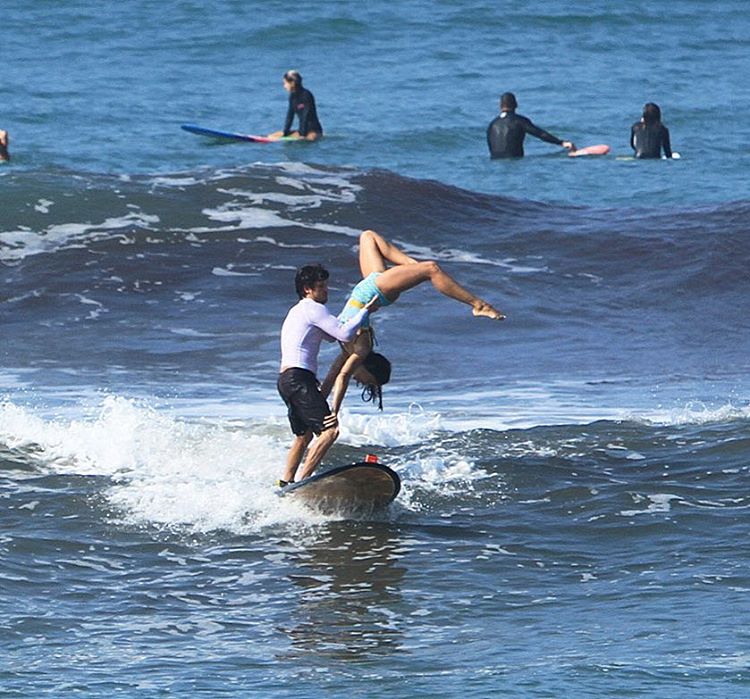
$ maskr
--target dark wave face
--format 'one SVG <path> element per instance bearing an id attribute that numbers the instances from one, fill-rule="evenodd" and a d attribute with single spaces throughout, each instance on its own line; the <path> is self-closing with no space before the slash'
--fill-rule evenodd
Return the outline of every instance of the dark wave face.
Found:
<path id="1" fill-rule="evenodd" d="M 747 202 L 669 212 L 560 206 L 474 193 L 433 182 L 406 179 L 387 172 L 288 165 L 127 178 L 61 172 L 17 174 L 7 182 L 7 194 L 20 204 L 0 213 L 0 255 L 3 283 L 4 364 L 8 373 L 32 376 L 36 388 L 73 384 L 149 395 L 165 391 L 190 398 L 196 385 L 210 384 L 219 395 L 235 394 L 238 385 L 257 385 L 272 393 L 281 319 L 295 300 L 292 276 L 297 265 L 319 260 L 332 271 L 330 307 L 337 311 L 360 274 L 355 259 L 360 230 L 374 227 L 417 258 L 435 259 L 458 281 L 508 314 L 502 324 L 473 318 L 467 309 L 424 284 L 375 316 L 381 350 L 393 359 L 396 373 L 389 394 L 401 407 L 414 400 L 472 410 L 478 416 L 545 413 L 551 394 L 596 417 L 627 408 L 652 410 L 693 400 L 726 402 L 746 388 L 749 327 L 740 310 L 748 293 L 747 261 L 750 252 L 745 227 Z M 511 386 L 526 390 L 544 387 L 543 406 L 505 396 Z M 562 407 L 554 418 L 567 419 Z M 490 400 L 475 400 L 490 390 Z"/>
<path id="2" fill-rule="evenodd" d="M 127 178 L 71 172 L 14 173 L 3 182 L 16 205 L 0 209 L 1 347 L 0 449 L 2 556 L 10 664 L 3 687 L 57 691 L 73 682 L 96 694 L 115 685 L 134 696 L 142 692 L 120 647 L 148 658 L 150 683 L 180 691 L 197 686 L 176 656 L 195 668 L 195 638 L 215 649 L 218 663 L 200 661 L 206 696 L 215 696 L 247 672 L 249 652 L 274 676 L 253 678 L 252 688 L 279 697 L 277 686 L 295 686 L 300 659 L 336 669 L 336 689 L 355 697 L 364 688 L 351 667 L 381 668 L 412 647 L 426 673 L 425 695 L 447 691 L 430 678 L 447 668 L 457 694 L 481 676 L 479 696 L 491 696 L 523 667 L 512 694 L 524 697 L 530 673 L 553 697 L 585 682 L 594 697 L 608 694 L 615 666 L 622 691 L 641 693 L 644 679 L 668 676 L 702 658 L 712 668 L 691 670 L 703 697 L 714 680 L 731 685 L 745 645 L 734 624 L 748 587 L 744 481 L 748 470 L 748 326 L 740 310 L 748 294 L 747 203 L 678 210 L 592 209 L 486 195 L 378 171 L 287 164 Z M 417 258 L 433 258 L 456 279 L 509 314 L 503 323 L 474 318 L 469 309 L 423 284 L 374 316 L 379 346 L 395 363 L 382 414 L 350 390 L 341 417 L 341 435 L 325 466 L 350 462 L 372 451 L 401 474 L 403 489 L 390 509 L 364 521 L 311 512 L 274 492 L 291 436 L 276 388 L 281 320 L 295 300 L 292 275 L 299 264 L 319 260 L 331 270 L 330 307 L 337 310 L 358 278 L 356 255 L 359 232 L 372 226 Z M 64 663 L 48 650 L 64 643 L 87 662 Z M 336 356 L 331 346 L 322 353 L 322 367 Z M 705 639 L 676 648 L 673 638 Z M 454 629 L 466 640 L 457 651 Z M 666 686 L 683 686 L 684 673 Z"/>

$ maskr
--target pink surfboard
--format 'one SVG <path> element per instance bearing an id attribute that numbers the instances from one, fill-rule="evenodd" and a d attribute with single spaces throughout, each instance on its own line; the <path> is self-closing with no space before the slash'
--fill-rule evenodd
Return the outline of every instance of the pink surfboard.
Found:
<path id="1" fill-rule="evenodd" d="M 582 148 L 568 153 L 568 157 L 574 157 L 594 155 L 607 155 L 610 151 L 610 146 L 605 144 L 600 144 Z"/>

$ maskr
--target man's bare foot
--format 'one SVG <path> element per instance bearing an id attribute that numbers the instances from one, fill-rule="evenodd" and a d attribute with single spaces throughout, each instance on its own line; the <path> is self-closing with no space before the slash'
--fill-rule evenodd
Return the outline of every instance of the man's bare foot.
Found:
<path id="1" fill-rule="evenodd" d="M 494 320 L 503 320 L 507 317 L 485 301 L 479 300 L 473 305 L 472 312 L 474 316 L 479 316 L 488 317 Z"/>

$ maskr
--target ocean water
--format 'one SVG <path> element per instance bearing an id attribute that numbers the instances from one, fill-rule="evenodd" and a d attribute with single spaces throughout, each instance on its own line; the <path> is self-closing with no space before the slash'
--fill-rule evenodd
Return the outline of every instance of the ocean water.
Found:
<path id="1" fill-rule="evenodd" d="M 335 2 L 297 8 L 278 2 L 5 2 L 0 127 L 10 132 L 12 161 L 0 170 L 0 696 L 374 697 L 750 697 L 750 494 L 750 381 L 748 144 L 750 140 L 749 19 L 743 2 L 458 2 Z M 376 228 L 416 257 L 437 260 L 455 278 L 508 314 L 504 323 L 491 323 L 425 286 L 410 291 L 375 317 L 379 347 L 395 364 L 382 414 L 350 391 L 329 466 L 374 453 L 400 473 L 404 487 L 393 506 L 374 517 L 323 516 L 276 497 L 274 490 L 291 436 L 276 388 L 281 320 L 294 301 L 293 274 L 297 265 L 320 261 L 331 271 L 330 307 L 336 311 L 357 279 L 356 244 L 362 229 Z M 287 103 L 280 75 L 297 67 L 316 97 L 326 137 L 316 144 L 219 144 L 180 131 L 182 122 L 260 134 L 281 128 Z M 504 90 L 516 92 L 520 113 L 580 146 L 608 142 L 610 156 L 576 159 L 530 138 L 523 161 L 489 161 L 484 132 Z M 647 100 L 659 103 L 680 160 L 640 162 L 629 159 L 628 132 Z M 324 367 L 336 354 L 329 346 L 320 355 Z"/>

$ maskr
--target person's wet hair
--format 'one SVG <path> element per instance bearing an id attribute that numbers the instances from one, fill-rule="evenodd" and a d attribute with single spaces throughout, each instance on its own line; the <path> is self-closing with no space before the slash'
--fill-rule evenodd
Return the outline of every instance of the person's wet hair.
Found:
<path id="1" fill-rule="evenodd" d="M 362 399 L 366 402 L 373 402 L 377 399 L 379 408 L 382 412 L 383 407 L 382 398 L 382 386 L 389 382 L 391 374 L 391 363 L 384 355 L 374 352 L 370 352 L 362 365 L 364 369 L 370 373 L 377 383 L 373 384 L 365 384 L 362 393 Z"/>
<path id="2" fill-rule="evenodd" d="M 506 92 L 501 95 L 500 102 L 501 110 L 506 111 L 515 110 L 517 107 L 517 101 L 515 95 L 511 92 Z"/>
<path id="3" fill-rule="evenodd" d="M 661 113 L 660 109 L 658 105 L 654 103 L 648 103 L 644 105 L 643 114 L 643 118 L 644 122 L 648 124 L 653 123 L 657 123 L 661 121 Z"/>
<path id="4" fill-rule="evenodd" d="M 320 264 L 306 265 L 298 268 L 295 277 L 295 288 L 299 298 L 304 300 L 305 296 L 305 288 L 313 288 L 317 282 L 324 281 L 329 278 L 329 272 Z"/>

